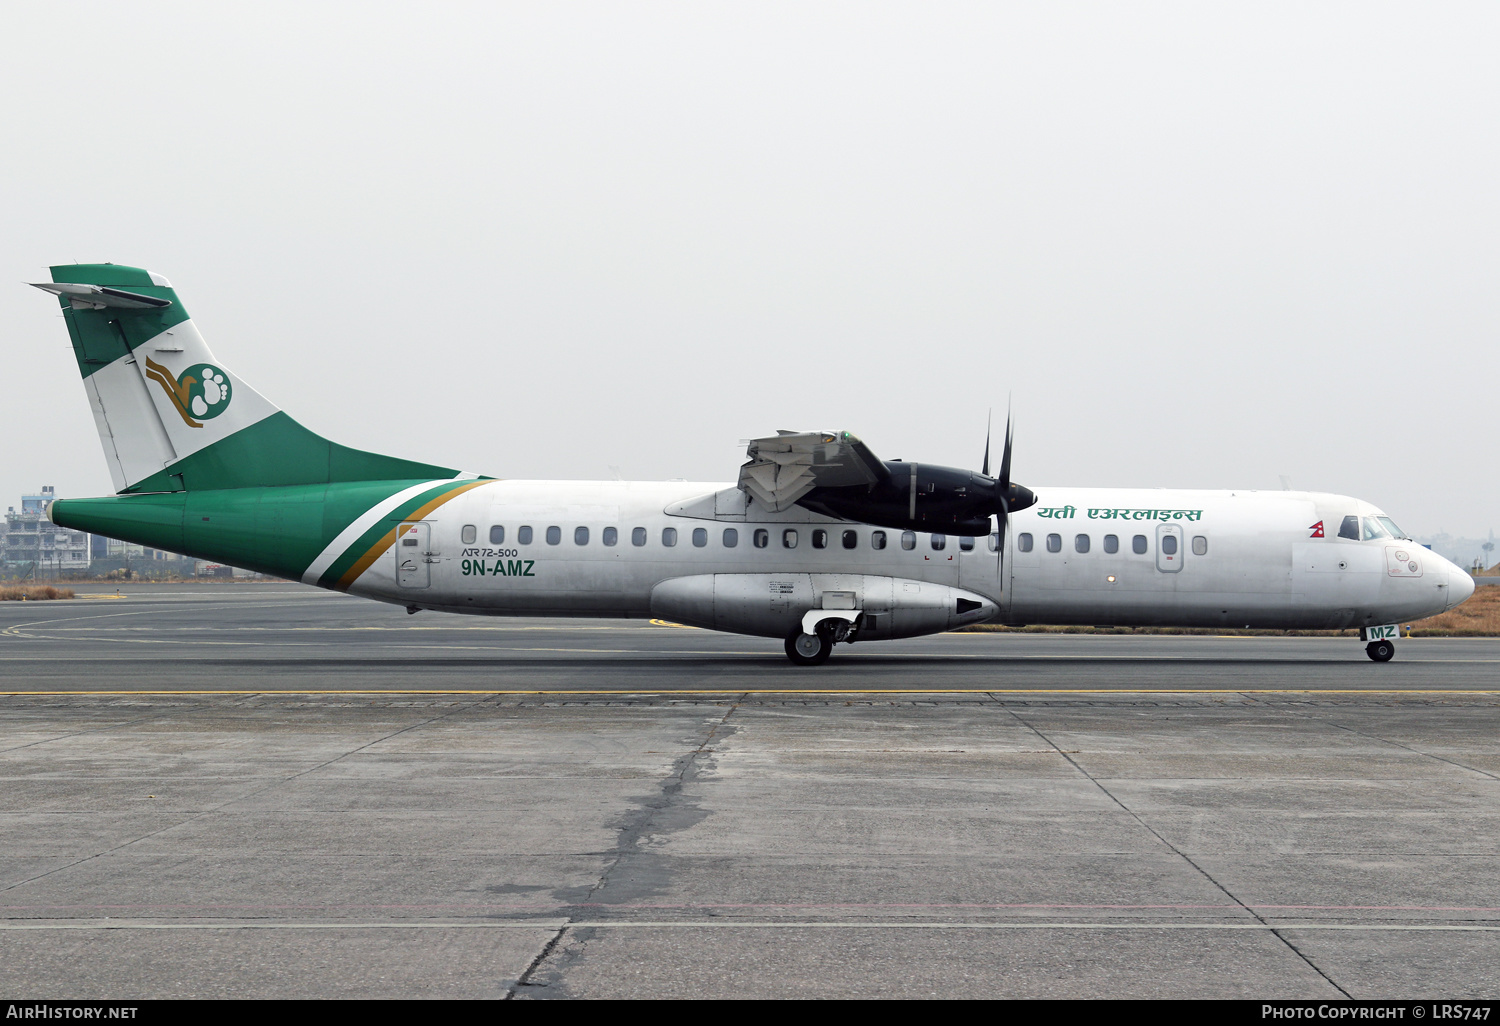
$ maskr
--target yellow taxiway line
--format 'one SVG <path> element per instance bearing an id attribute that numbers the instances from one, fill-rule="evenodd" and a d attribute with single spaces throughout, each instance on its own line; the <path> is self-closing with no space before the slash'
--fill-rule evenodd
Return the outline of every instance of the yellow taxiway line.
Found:
<path id="1" fill-rule="evenodd" d="M 1127 688 L 1105 689 L 1019 689 L 969 688 L 905 689 L 689 689 L 664 691 L 634 690 L 452 689 L 371 689 L 121 690 L 0 691 L 0 697 L 45 696 L 145 696 L 260 695 L 309 696 L 362 695 L 366 696 L 449 695 L 501 696 L 508 695 L 675 697 L 679 696 L 782 695 L 855 696 L 872 695 L 947 695 L 970 694 L 1005 695 L 1445 695 L 1500 696 L 1500 689 L 1261 689 L 1237 688 L 1207 689 L 1141 689 Z"/>

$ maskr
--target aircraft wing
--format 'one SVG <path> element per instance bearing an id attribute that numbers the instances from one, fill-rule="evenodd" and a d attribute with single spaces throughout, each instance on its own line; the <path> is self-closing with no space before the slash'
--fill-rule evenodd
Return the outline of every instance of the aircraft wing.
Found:
<path id="1" fill-rule="evenodd" d="M 851 432 L 800 432 L 780 431 L 776 436 L 749 440 L 747 451 L 748 460 L 740 469 L 738 487 L 776 513 L 787 509 L 814 489 L 874 485 L 890 476 L 887 467 Z"/>

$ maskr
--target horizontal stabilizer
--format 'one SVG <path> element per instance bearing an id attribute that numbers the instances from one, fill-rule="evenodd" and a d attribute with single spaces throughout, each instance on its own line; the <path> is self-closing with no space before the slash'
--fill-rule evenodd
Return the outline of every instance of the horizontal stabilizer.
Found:
<path id="1" fill-rule="evenodd" d="M 69 300 L 74 309 L 89 309 L 98 310 L 108 308 L 147 310 L 163 309 L 172 305 L 171 300 L 139 294 L 99 285 L 71 283 L 31 283 L 35 287 Z"/>

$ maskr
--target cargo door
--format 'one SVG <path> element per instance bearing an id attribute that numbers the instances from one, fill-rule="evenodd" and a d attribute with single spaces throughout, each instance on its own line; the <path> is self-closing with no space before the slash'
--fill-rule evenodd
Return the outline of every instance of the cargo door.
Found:
<path id="1" fill-rule="evenodd" d="M 1329 540 L 1298 542 L 1293 547 L 1292 583 L 1295 601 L 1301 606 L 1310 607 L 1312 625 L 1337 627 L 1355 624 L 1379 602 L 1382 580 L 1394 570 L 1404 569 L 1410 575 L 1409 559 L 1393 566 L 1394 552 L 1386 552 L 1384 546 Z M 1410 549 L 1391 547 L 1411 557 Z"/>
<path id="2" fill-rule="evenodd" d="M 1008 620 L 1024 622 L 1038 613 L 1037 605 L 1040 589 L 1040 554 L 1038 550 L 1038 534 L 1034 528 L 1019 529 L 1012 523 L 1005 535 L 1006 552 L 1005 569 L 1009 578 L 1005 583 L 1005 593 L 1002 607 Z"/>
<path id="3" fill-rule="evenodd" d="M 958 563 L 959 567 L 959 587 L 994 599 L 998 606 L 1004 590 L 1002 577 L 1003 561 L 999 552 L 1000 536 L 994 533 L 973 539 L 972 547 L 965 550 L 961 539 Z"/>
<path id="4" fill-rule="evenodd" d="M 400 587 L 416 589 L 429 587 L 430 582 L 430 567 L 434 557 L 430 544 L 430 525 L 422 522 L 402 523 L 398 526 L 395 553 L 397 582 Z"/>

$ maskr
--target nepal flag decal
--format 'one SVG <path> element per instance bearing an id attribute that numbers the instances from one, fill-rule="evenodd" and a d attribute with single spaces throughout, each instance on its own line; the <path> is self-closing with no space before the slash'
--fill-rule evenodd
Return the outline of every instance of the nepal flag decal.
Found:
<path id="1" fill-rule="evenodd" d="M 1310 538 L 1324 538 L 1324 521 L 1320 521 L 1310 527 Z"/>

